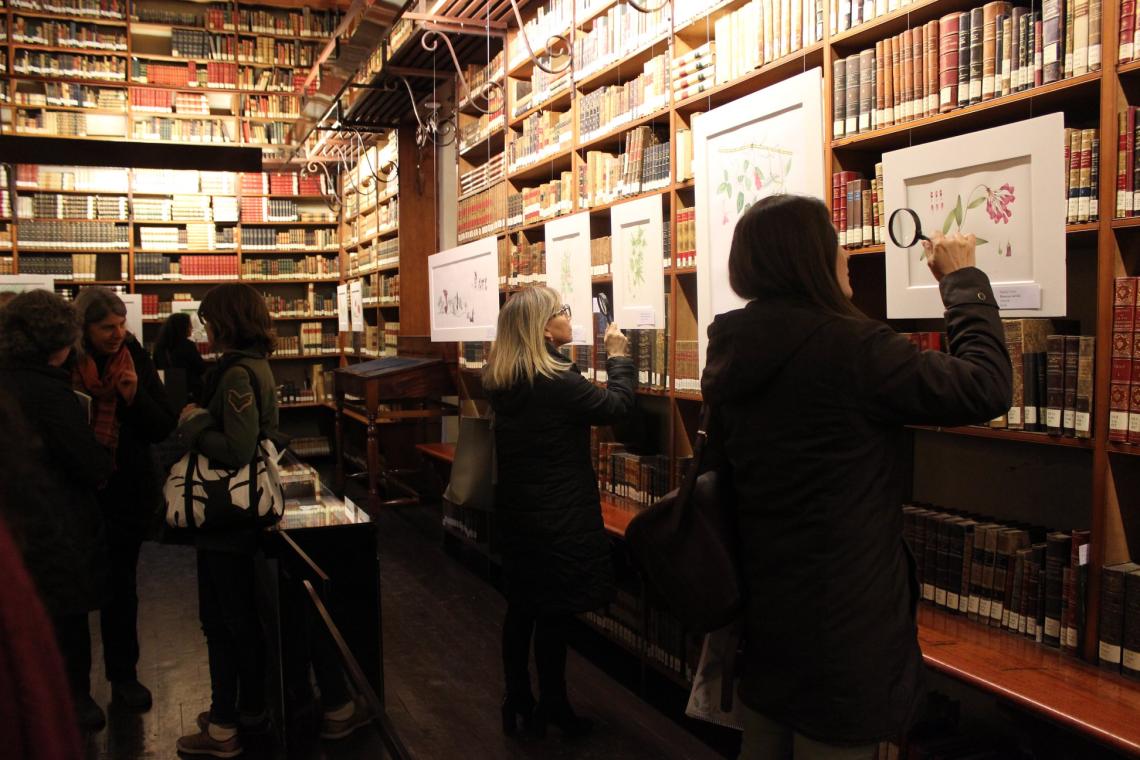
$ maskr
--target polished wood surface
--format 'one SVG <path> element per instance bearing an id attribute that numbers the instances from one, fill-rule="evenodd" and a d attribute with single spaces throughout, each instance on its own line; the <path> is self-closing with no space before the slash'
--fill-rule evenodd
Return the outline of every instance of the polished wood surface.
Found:
<path id="1" fill-rule="evenodd" d="M 454 463 L 456 446 L 454 443 L 423 443 L 416 445 L 416 449 L 425 455 L 443 462 Z"/>

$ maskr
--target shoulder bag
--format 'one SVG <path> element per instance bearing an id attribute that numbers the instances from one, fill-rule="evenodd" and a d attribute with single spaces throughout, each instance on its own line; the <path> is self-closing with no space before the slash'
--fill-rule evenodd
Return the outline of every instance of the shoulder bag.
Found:
<path id="1" fill-rule="evenodd" d="M 626 540 L 631 553 L 643 572 L 650 589 L 665 608 L 692 633 L 708 633 L 732 623 L 743 610 L 744 598 L 737 554 L 738 541 L 732 490 L 724 474 L 716 471 L 700 472 L 706 448 L 711 409 L 705 404 L 702 411 L 691 464 L 681 486 L 635 516 L 626 529 Z"/>
<path id="2" fill-rule="evenodd" d="M 166 521 L 170 527 L 208 531 L 229 529 L 270 527 L 279 521 L 284 511 L 284 496 L 278 464 L 280 456 L 277 445 L 262 432 L 250 462 L 236 469 L 214 466 L 208 458 L 191 450 L 174 464 L 164 486 Z M 259 382 L 250 367 L 238 363 L 249 374 L 258 410 L 262 409 Z"/>

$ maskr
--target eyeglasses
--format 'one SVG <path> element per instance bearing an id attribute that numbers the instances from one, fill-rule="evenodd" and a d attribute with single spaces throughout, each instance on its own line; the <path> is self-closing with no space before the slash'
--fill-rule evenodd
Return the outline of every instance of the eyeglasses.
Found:
<path id="1" fill-rule="evenodd" d="M 572 312 L 570 304 L 563 304 L 560 309 L 553 314 L 551 318 L 555 318 L 560 316 L 564 316 L 569 320 L 572 316 Z"/>

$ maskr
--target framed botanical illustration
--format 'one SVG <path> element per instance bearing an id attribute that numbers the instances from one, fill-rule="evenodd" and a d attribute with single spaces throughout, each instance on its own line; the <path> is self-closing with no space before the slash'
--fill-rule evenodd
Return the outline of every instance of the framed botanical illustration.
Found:
<path id="1" fill-rule="evenodd" d="M 356 333 L 360 333 L 365 331 L 365 321 L 363 309 L 363 295 L 362 280 L 356 279 L 349 283 L 349 313 L 350 331 Z"/>
<path id="2" fill-rule="evenodd" d="M 735 223 L 745 211 L 762 198 L 776 193 L 797 193 L 825 199 L 828 188 L 823 167 L 824 137 L 821 70 L 816 68 L 693 118 L 695 188 L 699 350 L 700 366 L 703 371 L 707 340 L 707 329 L 715 315 L 740 307 L 745 303 L 731 291 L 728 275 L 728 259 Z"/>
<path id="3" fill-rule="evenodd" d="M 172 303 L 172 313 L 184 313 L 189 316 L 191 324 L 191 333 L 190 340 L 196 343 L 206 343 L 208 339 L 204 324 L 201 320 L 198 313 L 200 305 L 200 300 L 188 301 L 174 300 Z"/>
<path id="4" fill-rule="evenodd" d="M 122 300 L 127 311 L 126 320 L 126 329 L 142 341 L 143 331 L 142 294 L 119 294 L 120 299 Z"/>
<path id="5" fill-rule="evenodd" d="M 1064 121 L 1061 112 L 1036 118 L 887 153 L 883 156 L 884 198 L 887 218 L 894 209 L 906 207 L 916 211 L 924 233 L 973 233 L 977 239 L 977 266 L 988 274 L 1004 317 L 1054 317 L 1066 314 Z M 886 297 L 888 318 L 941 318 L 945 312 L 936 282 L 928 267 L 922 246 L 902 250 L 888 238 L 886 246 Z"/>
<path id="6" fill-rule="evenodd" d="M 663 259 L 663 226 L 662 197 L 651 196 L 642 199 L 613 206 L 610 211 L 614 308 L 615 323 L 622 329 L 665 329 L 665 301 Z"/>
<path id="7" fill-rule="evenodd" d="M 563 303 L 571 305 L 572 343 L 590 345 L 593 339 L 590 222 L 589 212 L 582 212 L 567 217 L 551 220 L 545 224 L 545 249 L 548 285 L 558 292 Z"/>
<path id="8" fill-rule="evenodd" d="M 486 341 L 494 340 L 499 307 L 498 251 L 497 238 L 490 236 L 435 254 L 428 257 L 428 280 L 431 321 L 431 340 L 435 342 Z"/>

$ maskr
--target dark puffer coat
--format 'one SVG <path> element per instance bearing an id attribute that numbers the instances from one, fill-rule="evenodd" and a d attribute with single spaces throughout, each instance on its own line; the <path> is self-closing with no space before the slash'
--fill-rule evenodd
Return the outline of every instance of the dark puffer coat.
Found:
<path id="1" fill-rule="evenodd" d="M 575 365 L 553 378 L 538 377 L 532 387 L 525 383 L 510 389 L 491 393 L 497 462 L 496 514 L 502 545 L 507 600 L 542 614 L 569 614 L 597 609 L 613 599 L 614 583 L 610 541 L 603 526 L 596 475 L 590 454 L 590 426 L 610 424 L 627 415 L 635 405 L 636 369 L 629 358 L 607 359 L 608 389 L 601 388 L 583 378 Z"/>
<path id="2" fill-rule="evenodd" d="M 42 483 L 30 484 L 24 499 L 6 508 L 21 543 L 25 564 L 50 615 L 79 614 L 99 607 L 105 599 L 109 569 L 104 522 L 96 502 L 96 489 L 110 477 L 113 468 L 111 452 L 96 441 L 83 407 L 72 390 L 69 372 L 44 365 L 7 362 L 0 364 L 0 390 L 9 394 L 19 405 L 32 435 L 26 446 L 43 476 Z"/>
<path id="3" fill-rule="evenodd" d="M 908 488 L 904 424 L 958 425 L 986 421 L 1009 410 L 1011 395 L 1011 367 L 993 294 L 985 274 L 971 267 L 948 275 L 941 283 L 951 353 L 920 351 L 881 322 L 828 315 L 805 303 L 770 299 L 719 316 L 711 326 L 702 391 L 716 413 L 710 440 L 729 461 L 737 489 L 742 568 L 748 593 L 746 657 L 740 695 L 749 707 L 811 738 L 833 744 L 865 744 L 897 736 L 909 724 L 921 686 L 921 659 L 914 614 L 917 588 L 912 563 L 902 537 L 901 506 Z"/>

